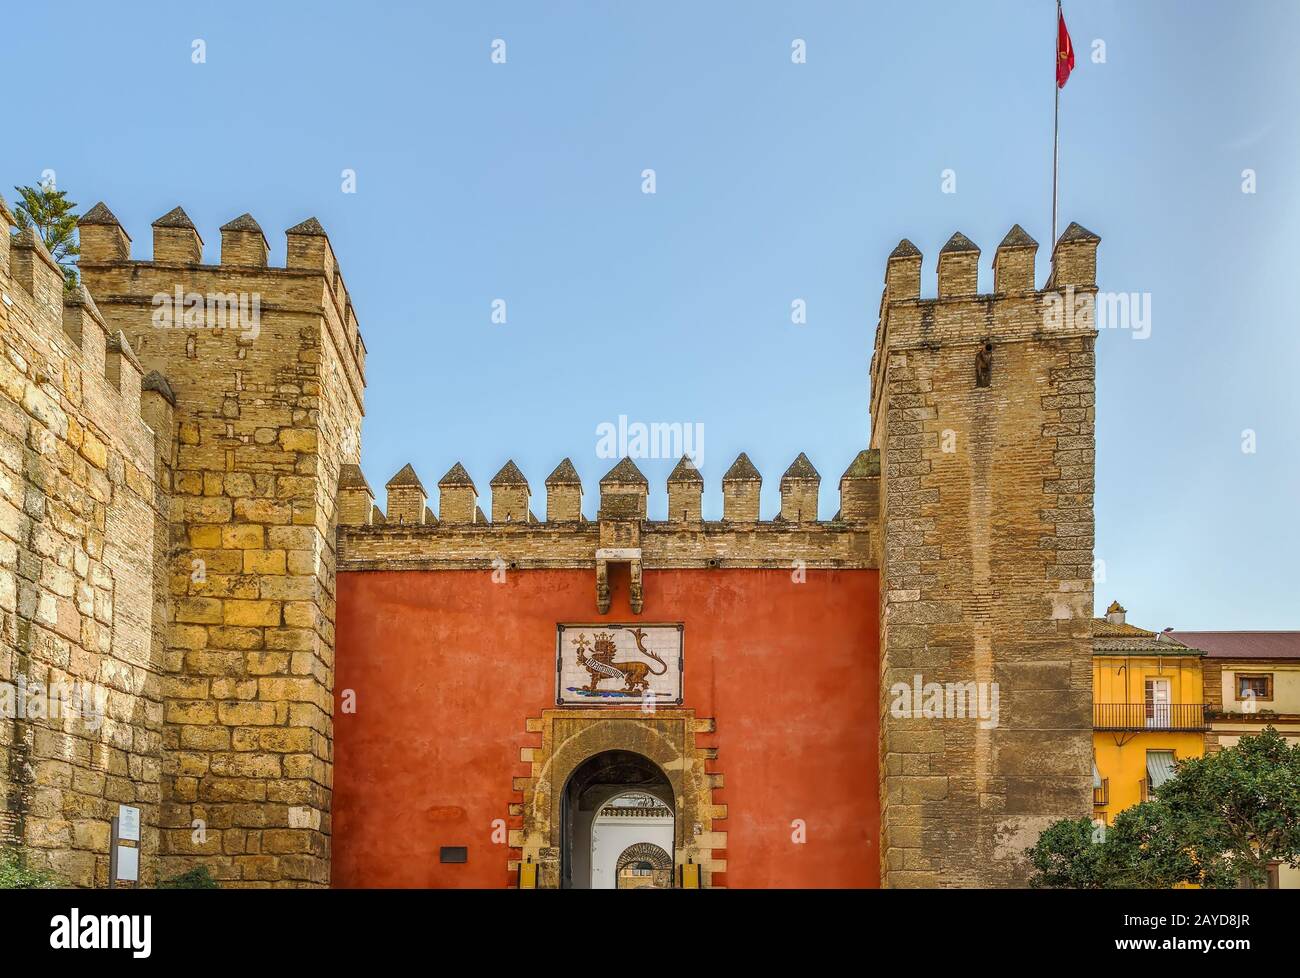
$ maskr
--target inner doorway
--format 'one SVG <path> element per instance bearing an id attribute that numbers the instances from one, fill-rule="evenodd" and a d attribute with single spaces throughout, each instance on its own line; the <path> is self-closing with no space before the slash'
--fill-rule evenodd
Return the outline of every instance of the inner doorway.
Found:
<path id="1" fill-rule="evenodd" d="M 561 887 L 566 888 L 620 888 L 620 874 L 636 881 L 641 885 L 668 886 L 673 885 L 672 854 L 675 848 L 676 824 L 672 786 L 661 768 L 642 755 L 622 750 L 609 750 L 590 757 L 572 772 L 561 797 Z"/>
<path id="2" fill-rule="evenodd" d="M 673 860 L 663 848 L 650 843 L 636 843 L 626 849 L 618 858 L 615 869 L 616 877 L 616 888 L 623 889 L 646 888 L 672 888 Z"/>

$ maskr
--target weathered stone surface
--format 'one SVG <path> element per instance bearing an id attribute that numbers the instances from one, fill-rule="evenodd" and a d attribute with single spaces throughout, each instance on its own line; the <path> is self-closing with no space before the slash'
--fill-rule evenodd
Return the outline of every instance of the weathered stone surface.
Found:
<path id="1" fill-rule="evenodd" d="M 81 219 L 83 288 L 64 296 L 62 275 L 34 233 L 0 237 L 0 341 L 0 679 L 86 680 L 105 690 L 105 717 L 96 729 L 31 720 L 0 724 L 0 842 L 23 842 L 39 861 L 84 886 L 107 881 L 106 824 L 120 802 L 142 807 L 144 883 L 202 864 L 232 886 L 329 885 L 336 569 L 583 567 L 600 574 L 607 561 L 626 560 L 638 594 L 643 567 L 881 568 L 881 877 L 888 886 L 993 885 L 1023 881 L 1017 849 L 1051 818 L 1088 811 L 1094 369 L 1092 325 L 1047 328 L 1034 279 L 1034 241 L 1015 226 L 994 258 L 996 295 L 978 294 L 978 247 L 957 233 L 939 254 L 939 300 L 920 300 L 921 253 L 906 240 L 890 256 L 871 372 L 872 440 L 840 479 L 840 512 L 818 520 L 819 473 L 803 454 L 781 477 L 781 513 L 765 521 L 758 510 L 762 476 L 743 453 L 722 479 L 724 520 L 701 519 L 702 476 L 685 457 L 668 478 L 669 520 L 647 520 L 648 481 L 629 457 L 604 476 L 596 521 L 583 520 L 578 473 L 567 459 L 548 477 L 546 523 L 533 516 L 528 481 L 511 461 L 492 480 L 492 521 L 483 516 L 472 479 L 458 462 L 439 483 L 439 520 L 412 465 L 390 479 L 384 515 L 358 466 L 365 348 L 327 235 L 313 218 L 288 231 L 287 269 L 269 268 L 262 228 L 247 214 L 221 228 L 222 264 L 202 265 L 199 232 L 179 207 L 155 222 L 153 261 L 132 261 L 129 237 L 102 203 Z M 712 804 L 723 775 L 703 770 L 716 756 L 693 740 L 713 725 L 683 708 L 647 718 L 550 709 L 525 725 L 543 738 L 523 756 L 512 845 L 553 875 L 558 853 L 554 781 L 598 749 L 641 745 L 669 774 L 697 831 L 675 855 L 698 861 L 706 882 L 725 869 L 725 806 Z M 1003 690 L 998 725 L 984 729 L 972 718 L 891 717 L 888 687 L 919 675 L 941 684 L 998 683 Z M 206 296 L 257 295 L 259 319 L 155 326 L 152 297 L 178 291 Z M 1054 246 L 1051 287 L 1094 291 L 1096 236 L 1073 224 Z"/>
<path id="2" fill-rule="evenodd" d="M 88 710 L 73 709 L 57 718 L 33 713 L 0 721 L 0 845 L 24 844 L 32 862 L 84 887 L 107 882 L 109 820 L 119 802 L 134 805 L 142 811 L 143 879 L 153 881 L 158 847 L 165 635 L 151 615 L 154 595 L 165 593 L 172 405 L 157 391 L 141 392 L 141 367 L 82 286 L 64 295 L 62 274 L 34 236 L 8 236 L 9 211 L 0 201 L 5 233 L 0 238 L 0 427 L 0 681 L 86 691 Z M 89 242 L 119 252 L 130 244 L 109 209 L 93 207 L 82 222 Z"/>
<path id="3" fill-rule="evenodd" d="M 1089 322 L 1049 329 L 1044 314 L 1046 293 L 1033 292 L 1033 240 L 1014 227 L 995 259 L 997 295 L 977 294 L 978 249 L 962 235 L 954 235 L 939 257 L 939 300 L 919 299 L 919 252 L 902 246 L 891 258 L 872 364 L 872 448 L 879 451 L 879 514 L 882 539 L 882 880 L 886 886 L 981 886 L 1023 883 L 1027 870 L 1015 845 L 1034 826 L 1089 813 L 1090 683 L 1094 332 Z M 899 717 L 890 710 L 891 685 L 911 683 L 917 674 L 927 683 L 998 684 L 1000 699 L 996 726 L 969 716 Z M 1096 239 L 1076 234 L 1058 247 L 1052 281 L 1084 295 L 1093 293 Z"/>
<path id="4" fill-rule="evenodd" d="M 222 265 L 202 265 L 199 231 L 180 207 L 154 222 L 154 261 L 131 261 L 129 237 L 102 203 L 82 218 L 82 286 L 63 298 L 62 275 L 34 237 L 0 235 L 0 340 L 0 638 L 2 675 L 97 681 L 109 688 L 108 715 L 95 731 L 69 725 L 55 742 L 41 720 L 0 724 L 0 843 L 21 842 L 81 886 L 107 882 L 107 824 L 119 801 L 141 806 L 143 882 L 206 862 L 220 879 L 248 885 L 327 884 L 333 664 L 335 498 L 339 484 L 370 496 L 357 466 L 365 349 L 327 237 L 314 219 L 290 230 L 288 269 L 268 269 L 266 238 L 247 214 L 222 227 Z M 245 828 L 248 806 L 269 803 L 296 803 L 309 813 L 299 834 L 268 841 Z M 153 321 L 154 296 L 205 296 L 196 321 L 160 326 Z M 196 818 L 205 825 L 206 843 L 190 841 Z M 212 296 L 248 299 L 217 311 Z M 251 311 L 257 320 L 215 317 Z M 57 782 L 59 799 L 38 794 Z M 164 814 L 177 831 L 159 832 Z"/>

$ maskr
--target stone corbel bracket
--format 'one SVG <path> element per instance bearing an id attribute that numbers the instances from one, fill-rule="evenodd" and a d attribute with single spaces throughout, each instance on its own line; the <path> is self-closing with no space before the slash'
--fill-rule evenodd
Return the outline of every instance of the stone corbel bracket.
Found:
<path id="1" fill-rule="evenodd" d="M 608 567 L 610 563 L 628 563 L 630 572 L 630 607 L 633 614 L 641 614 L 643 606 L 642 563 L 642 552 L 640 547 L 601 547 L 596 552 L 596 586 L 597 610 L 599 614 L 606 614 L 610 610 L 611 598 L 608 580 Z"/>

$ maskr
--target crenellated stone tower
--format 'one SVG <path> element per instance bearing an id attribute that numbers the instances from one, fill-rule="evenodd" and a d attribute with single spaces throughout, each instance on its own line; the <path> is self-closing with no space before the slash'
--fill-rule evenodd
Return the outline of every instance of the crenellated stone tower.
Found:
<path id="1" fill-rule="evenodd" d="M 1090 622 L 1093 599 L 1094 385 L 1093 322 L 1097 237 L 1073 223 L 1056 243 L 1046 289 L 1034 287 L 1036 243 L 1016 225 L 996 250 L 993 293 L 978 292 L 978 247 L 955 233 L 938 255 L 938 298 L 920 298 L 922 254 L 905 239 L 889 257 L 871 368 L 872 445 L 880 457 L 881 585 L 881 728 L 882 882 L 888 886 L 991 886 L 1023 882 L 1021 852 L 1051 820 L 1088 812 L 1091 713 Z M 898 708 L 897 684 L 922 690 L 928 682 L 997 696 L 996 725 L 954 716 L 910 715 Z"/>
<path id="2" fill-rule="evenodd" d="M 356 484 L 364 385 L 364 344 L 327 234 L 314 218 L 288 229 L 286 268 L 268 267 L 268 244 L 257 222 L 247 213 L 220 228 L 220 263 L 204 264 L 200 234 L 180 207 L 153 223 L 153 260 L 132 260 L 128 234 L 101 203 L 80 220 L 82 277 L 110 329 L 124 334 L 145 370 L 165 376 L 176 403 L 174 425 L 159 434 L 173 445 L 175 462 L 170 489 L 167 616 L 162 685 L 164 710 L 160 874 L 203 863 L 229 885 L 326 885 L 329 881 L 334 653 L 336 499 Z"/>

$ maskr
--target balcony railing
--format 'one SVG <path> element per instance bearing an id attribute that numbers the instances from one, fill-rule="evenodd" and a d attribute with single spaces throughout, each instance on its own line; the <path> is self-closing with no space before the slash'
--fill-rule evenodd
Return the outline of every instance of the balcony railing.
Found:
<path id="1" fill-rule="evenodd" d="M 1101 778 L 1101 786 L 1093 788 L 1093 803 L 1094 807 L 1104 807 L 1108 805 L 1108 778 Z"/>
<path id="2" fill-rule="evenodd" d="M 1133 704 L 1094 704 L 1094 729 L 1134 731 L 1147 730 L 1176 731 L 1202 731 L 1208 729 L 1205 703 L 1137 703 Z"/>

